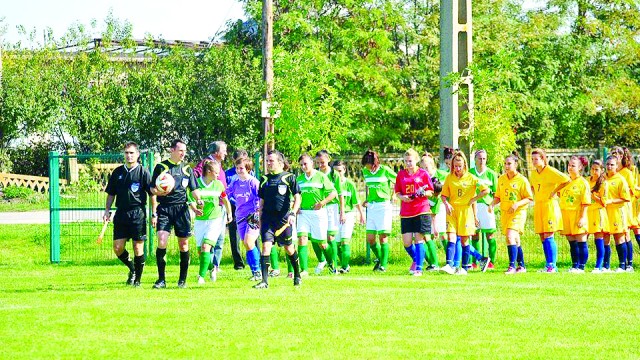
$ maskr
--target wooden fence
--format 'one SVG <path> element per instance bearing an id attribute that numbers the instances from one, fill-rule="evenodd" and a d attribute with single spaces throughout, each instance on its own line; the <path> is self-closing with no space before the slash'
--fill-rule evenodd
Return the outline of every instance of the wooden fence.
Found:
<path id="1" fill-rule="evenodd" d="M 29 188 L 37 192 L 48 193 L 49 189 L 49 177 L 44 177 L 34 176 L 17 174 L 5 173 L 0 173 L 0 183 L 3 188 L 9 186 L 19 186 Z M 61 178 L 60 185 L 63 186 L 67 184 L 67 180 Z"/>

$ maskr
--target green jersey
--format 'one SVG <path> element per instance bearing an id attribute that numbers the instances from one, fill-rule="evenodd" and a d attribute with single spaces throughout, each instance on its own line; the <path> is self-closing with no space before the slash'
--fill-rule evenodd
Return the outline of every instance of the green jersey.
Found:
<path id="1" fill-rule="evenodd" d="M 489 194 L 486 195 L 478 200 L 477 202 L 489 205 L 493 202 L 494 195 L 497 190 L 498 178 L 498 174 L 494 171 L 487 167 L 482 174 L 478 173 L 477 168 L 473 168 L 469 170 L 470 173 L 478 178 L 480 187 L 483 185 L 489 189 Z M 476 193 L 479 193 L 478 189 Z"/>
<path id="2" fill-rule="evenodd" d="M 432 214 L 438 214 L 440 210 L 441 212 L 442 206 L 442 201 L 440 195 L 438 194 L 437 196 L 433 196 L 429 198 L 431 209 Z M 445 170 L 437 169 L 434 177 L 438 179 L 442 185 L 444 182 L 446 178 L 449 173 Z"/>
<path id="3" fill-rule="evenodd" d="M 351 179 L 345 178 L 340 184 L 341 191 L 340 195 L 344 196 L 344 207 L 345 213 L 354 211 L 355 206 L 359 205 L 359 201 L 358 192 L 355 183 Z"/>
<path id="4" fill-rule="evenodd" d="M 362 171 L 368 192 L 367 198 L 367 202 L 381 202 L 390 200 L 392 195 L 395 181 L 397 174 L 389 167 L 385 165 L 380 165 L 378 169 L 374 172 L 372 172 L 365 167 Z"/>
<path id="5" fill-rule="evenodd" d="M 221 181 L 215 179 L 210 183 L 205 185 L 203 178 L 201 177 L 196 181 L 201 200 L 204 201 L 203 214 L 199 216 L 196 216 L 196 220 L 213 220 L 222 217 L 222 210 L 220 205 L 220 199 L 226 197 L 225 188 Z M 195 201 L 191 193 L 189 193 L 189 201 L 191 202 Z"/>
<path id="6" fill-rule="evenodd" d="M 329 179 L 333 184 L 338 194 L 338 195 L 342 194 L 341 193 L 340 183 L 340 179 L 338 175 L 337 176 L 331 167 L 329 167 L 329 171 L 328 173 L 324 173 Z M 340 196 L 336 196 L 335 198 L 331 200 L 328 204 L 339 204 L 339 197 Z M 321 172 L 323 171 L 317 170 Z"/>
<path id="7" fill-rule="evenodd" d="M 304 173 L 297 177 L 296 181 L 300 190 L 301 196 L 301 203 L 300 210 L 313 210 L 315 204 L 321 201 L 331 194 L 335 189 L 333 184 L 326 175 L 319 171 L 314 170 L 313 174 L 309 178 Z"/>

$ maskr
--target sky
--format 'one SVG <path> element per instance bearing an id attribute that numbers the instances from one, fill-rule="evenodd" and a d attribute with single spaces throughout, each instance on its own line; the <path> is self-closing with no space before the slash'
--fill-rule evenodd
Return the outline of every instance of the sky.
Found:
<path id="1" fill-rule="evenodd" d="M 14 43 L 19 40 L 26 40 L 19 36 L 16 26 L 23 25 L 29 33 L 35 27 L 38 41 L 43 39 L 43 31 L 48 27 L 52 28 L 54 38 L 60 38 L 70 26 L 76 23 L 85 24 L 89 29 L 92 19 L 97 20 L 97 30 L 104 29 L 104 20 L 112 9 L 114 17 L 122 21 L 127 20 L 133 25 L 133 38 L 143 38 L 146 33 L 169 40 L 208 41 L 219 31 L 223 29 L 227 20 L 244 18 L 242 4 L 236 0 L 181 0 L 177 1 L 165 0 L 92 0 L 0 0 L 0 19 L 5 18 L 0 24 L 6 31 L 3 37 L 3 42 Z"/>

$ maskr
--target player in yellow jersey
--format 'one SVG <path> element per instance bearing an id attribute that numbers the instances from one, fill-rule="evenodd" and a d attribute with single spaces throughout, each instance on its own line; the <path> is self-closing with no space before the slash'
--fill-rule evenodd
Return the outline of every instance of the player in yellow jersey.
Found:
<path id="1" fill-rule="evenodd" d="M 591 203 L 591 193 L 588 181 L 582 177 L 582 171 L 589 161 L 583 156 L 572 156 L 569 161 L 568 166 L 568 172 L 571 179 L 570 183 L 561 190 L 559 200 L 563 222 L 563 227 L 562 234 L 566 236 L 569 242 L 572 262 L 572 266 L 569 272 L 574 273 L 584 273 L 584 268 L 588 258 L 588 249 L 586 241 L 588 236 L 588 208 Z"/>
<path id="2" fill-rule="evenodd" d="M 488 194 L 489 190 L 486 186 L 480 184 L 478 179 L 469 172 L 465 155 L 459 151 L 454 154 L 452 161 L 452 171 L 445 180 L 441 194 L 441 198 L 443 202 L 447 215 L 447 235 L 449 241 L 447 245 L 446 259 L 447 264 L 441 269 L 450 274 L 456 273 L 460 275 L 466 275 L 469 263 L 470 249 L 469 239 L 475 234 L 478 223 L 476 201 L 480 198 Z M 454 260 L 456 241 L 456 236 L 460 237 L 462 248 L 462 256 L 461 267 L 454 271 Z M 476 187 L 480 187 L 480 191 L 476 194 Z"/>
<path id="3" fill-rule="evenodd" d="M 587 215 L 589 222 L 588 230 L 589 234 L 593 234 L 596 251 L 596 260 L 594 269 L 591 273 L 601 273 L 605 254 L 604 236 L 608 231 L 608 219 L 605 207 L 607 199 L 607 187 L 606 176 L 602 160 L 594 160 L 591 165 L 589 183 L 591 191 L 592 202 L 588 209 Z M 610 256 L 610 247 L 608 247 L 609 254 Z"/>
<path id="4" fill-rule="evenodd" d="M 607 158 L 606 166 L 607 172 L 608 194 L 605 206 L 609 222 L 609 233 L 605 238 L 605 247 L 610 244 L 610 234 L 614 237 L 615 242 L 620 264 L 619 268 L 617 272 L 626 272 L 627 251 L 625 235 L 628 230 L 628 216 L 626 203 L 630 201 L 631 197 L 629 189 L 625 179 L 617 172 L 617 167 L 618 161 L 617 157 L 612 155 Z M 605 255 L 602 272 L 609 272 L 609 259 L 605 248 Z"/>
<path id="5" fill-rule="evenodd" d="M 562 230 L 562 220 L 557 201 L 556 194 L 569 183 L 570 179 L 567 175 L 548 165 L 546 155 L 543 149 L 534 149 L 531 155 L 534 168 L 529 177 L 534 196 L 534 227 L 535 233 L 539 235 L 542 243 L 546 261 L 546 272 L 551 273 L 557 272 L 556 262 L 557 260 L 557 246 L 554 239 L 554 232 Z"/>
<path id="6" fill-rule="evenodd" d="M 498 204 L 500 204 L 501 214 L 501 229 L 506 238 L 509 260 L 509 267 L 505 274 L 509 275 L 517 273 L 523 273 L 527 271 L 524 265 L 524 257 L 521 245 L 521 236 L 523 232 L 527 216 L 527 209 L 529 204 L 533 199 L 533 195 L 531 191 L 531 187 L 527 179 L 517 171 L 518 161 L 518 157 L 514 154 L 506 157 L 504 165 L 504 174 L 499 177 L 498 182 L 497 190 L 494 196 L 494 200 L 490 207 L 491 211 Z M 516 269 L 516 260 L 519 266 Z"/>
<path id="7" fill-rule="evenodd" d="M 637 201 L 640 194 L 636 180 L 638 172 L 634 162 L 632 154 L 628 148 L 624 147 L 621 161 L 622 169 L 618 171 L 625 179 L 629 187 L 631 198 L 629 203 L 627 203 L 627 209 L 629 217 L 629 226 L 630 230 L 636 239 L 640 238 L 640 224 L 638 220 L 638 214 Z M 627 258 L 626 271 L 630 272 L 634 272 L 633 263 L 633 244 L 632 237 L 628 231 L 625 237 L 625 243 L 627 247 Z"/>

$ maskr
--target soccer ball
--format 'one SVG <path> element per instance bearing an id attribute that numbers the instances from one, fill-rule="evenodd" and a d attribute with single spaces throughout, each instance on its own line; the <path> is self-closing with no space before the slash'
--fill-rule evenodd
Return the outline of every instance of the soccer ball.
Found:
<path id="1" fill-rule="evenodd" d="M 175 185 L 175 180 L 172 175 L 166 172 L 164 172 L 157 177 L 156 182 L 156 188 L 161 191 L 168 193 L 172 191 L 174 189 Z"/>

